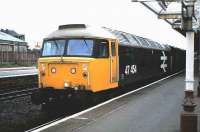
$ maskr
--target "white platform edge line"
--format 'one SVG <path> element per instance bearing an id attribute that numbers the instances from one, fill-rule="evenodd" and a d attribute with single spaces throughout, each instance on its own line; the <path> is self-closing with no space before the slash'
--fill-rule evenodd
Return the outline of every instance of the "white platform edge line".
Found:
<path id="1" fill-rule="evenodd" d="M 176 73 L 161 79 L 156 81 L 144 86 L 129 92 L 114 98 L 109 100 L 97 105 L 92 107 L 80 112 L 64 118 L 62 119 L 49 124 L 48 122 L 46 126 L 45 124 L 41 125 L 42 127 L 39 126 L 35 128 L 25 131 L 26 132 L 39 132 L 46 129 L 59 124 L 68 120 L 76 117 L 86 113 L 102 106 L 116 100 L 128 95 L 132 94 L 133 93 L 148 87 L 159 82 L 167 79 L 171 77 L 181 73 L 182 72 L 184 71 L 181 71 Z"/>
<path id="2" fill-rule="evenodd" d="M 0 77 L 1 78 L 5 78 L 16 77 L 29 76 L 34 75 L 38 75 L 38 73 L 35 73 L 31 74 L 25 74 L 13 75 L 1 76 Z"/>

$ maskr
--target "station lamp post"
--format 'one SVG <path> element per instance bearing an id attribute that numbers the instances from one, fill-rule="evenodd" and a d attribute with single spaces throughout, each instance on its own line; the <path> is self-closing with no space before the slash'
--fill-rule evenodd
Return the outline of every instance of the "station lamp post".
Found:
<path id="1" fill-rule="evenodd" d="M 181 132 L 197 132 L 197 114 L 194 113 L 194 112 L 196 105 L 194 101 L 194 37 L 193 24 L 192 19 L 194 15 L 194 8 L 195 0 L 184 0 L 186 1 L 182 1 L 182 28 L 186 33 L 186 65 L 185 90 L 185 96 L 183 104 L 183 108 L 184 110 L 181 114 L 181 122 L 180 126 L 181 128 Z"/>
<path id="2" fill-rule="evenodd" d="M 196 106 L 193 99 L 194 87 L 194 35 L 192 19 L 194 15 L 194 5 L 195 1 L 191 0 L 187 0 L 182 2 L 182 28 L 186 33 L 186 66 L 185 89 L 185 98 L 183 106 L 185 111 L 194 111 L 195 106 Z"/>

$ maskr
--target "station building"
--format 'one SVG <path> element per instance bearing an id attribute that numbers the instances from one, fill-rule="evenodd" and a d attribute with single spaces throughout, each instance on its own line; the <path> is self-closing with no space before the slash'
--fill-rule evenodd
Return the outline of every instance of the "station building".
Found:
<path id="1" fill-rule="evenodd" d="M 28 48 L 27 42 L 25 42 L 25 36 L 23 35 L 17 34 L 15 31 L 11 30 L 0 30 L 0 52 L 27 52 Z"/>

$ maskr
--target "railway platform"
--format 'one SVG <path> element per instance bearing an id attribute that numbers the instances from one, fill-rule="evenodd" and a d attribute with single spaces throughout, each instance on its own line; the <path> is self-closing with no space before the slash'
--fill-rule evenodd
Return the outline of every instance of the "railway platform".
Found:
<path id="1" fill-rule="evenodd" d="M 37 73 L 37 68 L 35 67 L 15 67 L 13 68 L 0 68 L 0 78 L 10 77 L 14 76 L 18 76 L 31 75 L 36 75 Z"/>
<path id="2" fill-rule="evenodd" d="M 181 105 L 183 101 L 184 95 L 185 83 L 184 81 L 185 77 L 184 73 L 182 73 L 177 75 L 161 81 L 147 87 L 138 91 L 132 93 L 105 103 L 90 109 L 63 119 L 44 126 L 33 131 L 54 132 L 109 132 L 157 132 L 180 132 L 180 114 L 183 109 Z M 195 96 L 197 105 L 196 113 L 200 113 L 200 99 Z M 197 82 L 195 82 L 195 87 L 197 87 Z"/>

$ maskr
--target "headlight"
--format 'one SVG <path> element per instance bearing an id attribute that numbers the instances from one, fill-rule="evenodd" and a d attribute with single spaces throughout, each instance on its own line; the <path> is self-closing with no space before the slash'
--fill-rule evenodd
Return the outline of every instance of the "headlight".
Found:
<path id="1" fill-rule="evenodd" d="M 68 82 L 64 82 L 64 87 L 69 87 L 70 86 Z"/>
<path id="2" fill-rule="evenodd" d="M 56 68 L 54 66 L 52 69 L 51 67 L 51 72 L 54 73 L 56 73 Z"/>
<path id="3" fill-rule="evenodd" d="M 71 73 L 74 74 L 76 73 L 76 68 L 71 68 Z"/>

